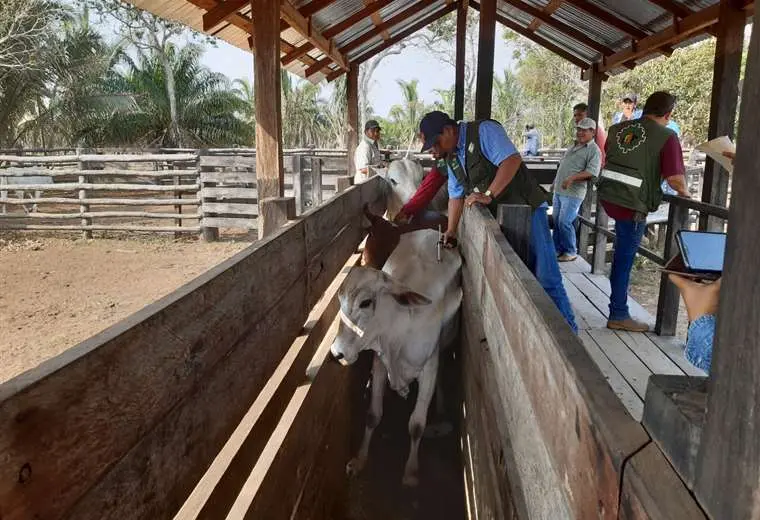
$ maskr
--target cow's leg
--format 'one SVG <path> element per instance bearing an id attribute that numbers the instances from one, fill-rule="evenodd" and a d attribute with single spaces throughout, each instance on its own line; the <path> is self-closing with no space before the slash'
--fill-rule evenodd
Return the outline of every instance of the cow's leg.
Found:
<path id="1" fill-rule="evenodd" d="M 403 485 L 413 487 L 418 484 L 418 451 L 420 440 L 425 429 L 428 409 L 435 389 L 439 360 L 439 354 L 437 349 L 424 365 L 418 378 L 419 388 L 416 404 L 409 421 L 410 449 L 402 481 Z"/>
<path id="2" fill-rule="evenodd" d="M 367 415 L 365 430 L 361 445 L 358 454 L 347 464 L 346 469 L 348 476 L 354 476 L 361 472 L 365 465 L 367 460 L 371 438 L 375 429 L 382 419 L 384 393 L 387 382 L 387 371 L 385 365 L 377 354 L 374 354 L 372 372 L 372 380 L 370 409 Z"/>

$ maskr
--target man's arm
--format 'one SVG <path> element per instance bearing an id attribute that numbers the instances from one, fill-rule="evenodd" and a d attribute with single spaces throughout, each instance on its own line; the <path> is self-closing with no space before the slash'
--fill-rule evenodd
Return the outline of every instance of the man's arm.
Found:
<path id="1" fill-rule="evenodd" d="M 361 142 L 355 152 L 355 166 L 357 171 L 365 175 L 368 175 L 368 167 L 371 161 L 371 150 Z"/>
<path id="2" fill-rule="evenodd" d="M 566 189 L 572 184 L 578 182 L 585 182 L 599 175 L 601 167 L 601 153 L 598 148 L 594 143 L 591 143 L 590 151 L 590 155 L 587 161 L 585 170 L 577 173 L 567 178 L 563 183 L 563 188 Z"/>
<path id="3" fill-rule="evenodd" d="M 661 176 L 665 178 L 669 186 L 676 191 L 679 196 L 686 198 L 691 198 L 687 185 L 685 175 L 685 166 L 683 162 L 683 155 L 681 146 L 679 141 L 674 133 L 667 141 L 660 153 L 660 162 Z"/>
<path id="4" fill-rule="evenodd" d="M 440 188 L 446 181 L 446 175 L 438 170 L 435 165 L 425 177 L 415 193 L 411 198 L 401 209 L 397 218 L 402 220 L 415 215 L 427 207 L 434 198 Z"/>
<path id="5" fill-rule="evenodd" d="M 495 122 L 485 121 L 480 125 L 480 140 L 482 153 L 491 163 L 498 166 L 496 174 L 488 188 L 494 198 L 502 193 L 514 178 L 522 162 L 521 156 L 507 135 L 502 126 Z M 482 193 L 473 193 L 467 199 L 467 204 L 478 203 L 487 204 L 491 201 Z"/>
<path id="6" fill-rule="evenodd" d="M 460 221 L 464 206 L 464 199 L 460 198 L 450 198 L 448 202 L 448 227 L 444 238 L 447 245 L 451 239 L 456 237 L 459 221 Z"/>

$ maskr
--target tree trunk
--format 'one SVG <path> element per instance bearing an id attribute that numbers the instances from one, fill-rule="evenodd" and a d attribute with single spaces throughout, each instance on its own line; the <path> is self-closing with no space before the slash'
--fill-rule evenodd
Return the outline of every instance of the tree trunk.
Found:
<path id="1" fill-rule="evenodd" d="M 179 130 L 179 126 L 177 110 L 176 91 L 175 80 L 173 70 L 170 62 L 165 52 L 161 52 L 161 60 L 165 75 L 166 89 L 169 105 L 170 119 L 169 137 L 172 145 L 181 148 L 183 147 L 181 134 Z"/>

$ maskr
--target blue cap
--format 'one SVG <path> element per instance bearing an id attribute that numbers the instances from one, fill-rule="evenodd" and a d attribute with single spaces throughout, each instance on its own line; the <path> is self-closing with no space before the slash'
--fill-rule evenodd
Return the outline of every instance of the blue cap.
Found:
<path id="1" fill-rule="evenodd" d="M 433 147 L 438 136 L 442 133 L 445 126 L 452 125 L 450 126 L 456 125 L 456 122 L 449 117 L 449 115 L 441 111 L 434 111 L 425 115 L 421 120 L 419 129 L 424 141 L 422 152 L 429 150 Z"/>

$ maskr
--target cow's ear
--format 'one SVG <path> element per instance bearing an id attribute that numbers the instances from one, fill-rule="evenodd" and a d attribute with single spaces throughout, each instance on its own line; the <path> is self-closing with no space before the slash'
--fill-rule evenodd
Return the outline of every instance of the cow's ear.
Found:
<path id="1" fill-rule="evenodd" d="M 422 306 L 431 304 L 432 302 L 429 298 L 414 291 L 408 290 L 403 291 L 395 291 L 390 293 L 396 301 L 396 302 L 403 306 Z"/>

